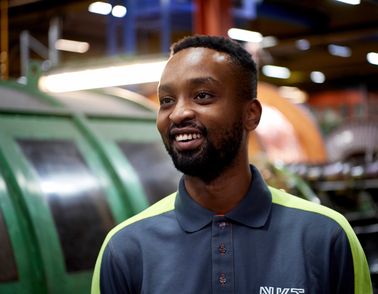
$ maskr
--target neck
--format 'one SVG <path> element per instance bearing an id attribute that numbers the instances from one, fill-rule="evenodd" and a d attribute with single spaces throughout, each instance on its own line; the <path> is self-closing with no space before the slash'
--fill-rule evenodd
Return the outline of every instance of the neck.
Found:
<path id="1" fill-rule="evenodd" d="M 186 188 L 191 197 L 202 206 L 218 214 L 224 214 L 230 211 L 238 204 L 248 191 L 252 177 L 248 162 L 245 160 L 243 164 L 234 164 L 228 168 L 217 178 L 210 182 L 206 182 L 197 177 L 194 177 L 186 175 L 184 179 Z"/>

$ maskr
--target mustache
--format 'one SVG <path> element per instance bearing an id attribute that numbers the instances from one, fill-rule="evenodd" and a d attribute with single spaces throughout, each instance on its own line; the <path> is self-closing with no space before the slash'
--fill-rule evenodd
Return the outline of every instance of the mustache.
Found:
<path id="1" fill-rule="evenodd" d="M 168 130 L 168 135 L 170 138 L 174 138 L 176 132 L 181 129 L 188 128 L 197 130 L 198 132 L 202 134 L 202 136 L 206 136 L 207 134 L 207 128 L 201 124 L 195 121 L 191 120 L 187 120 L 177 124 L 175 123 L 171 123 Z"/>

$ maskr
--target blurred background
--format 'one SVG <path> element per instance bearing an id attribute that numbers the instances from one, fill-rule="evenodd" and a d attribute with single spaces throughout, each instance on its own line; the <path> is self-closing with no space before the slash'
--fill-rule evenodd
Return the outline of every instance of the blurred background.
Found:
<path id="1" fill-rule="evenodd" d="M 89 293 L 91 275 L 100 246 L 109 229 L 175 190 L 180 175 L 174 168 L 160 141 L 155 125 L 157 106 L 156 90 L 157 82 L 168 56 L 170 44 L 187 35 L 202 34 L 227 36 L 241 43 L 256 59 L 259 70 L 258 98 L 263 103 L 263 115 L 260 125 L 250 138 L 250 161 L 258 167 L 269 184 L 339 211 L 350 221 L 367 255 L 375 293 L 378 293 L 378 57 L 378 0 L 316 0 L 310 1 L 274 0 L 126 0 L 98 2 L 90 1 L 0 0 L 1 49 L 0 64 L 0 293 Z"/>

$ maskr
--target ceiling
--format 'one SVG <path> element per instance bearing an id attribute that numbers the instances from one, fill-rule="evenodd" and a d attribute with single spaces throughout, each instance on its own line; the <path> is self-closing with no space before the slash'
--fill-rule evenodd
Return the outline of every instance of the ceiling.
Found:
<path id="1" fill-rule="evenodd" d="M 371 51 L 378 52 L 378 0 L 361 0 L 361 5 L 350 5 L 330 0 L 263 0 L 247 1 L 238 0 L 233 2 L 233 21 L 236 27 L 257 31 L 264 36 L 274 36 L 278 41 L 277 45 L 263 50 L 261 64 L 269 63 L 290 68 L 292 74 L 289 79 L 268 78 L 261 74 L 260 79 L 279 85 L 297 86 L 309 92 L 315 92 L 329 89 L 353 87 L 362 87 L 368 91 L 378 91 L 378 66 L 369 64 L 366 59 L 366 54 Z M 49 24 L 53 18 L 58 17 L 61 22 L 61 38 L 89 42 L 90 50 L 84 54 L 61 52 L 61 64 L 86 63 L 109 55 L 109 42 L 113 42 L 112 53 L 121 54 L 128 49 L 123 49 L 125 26 L 124 20 L 120 19 L 112 21 L 113 27 L 109 38 L 109 17 L 89 13 L 87 7 L 93 1 L 77 0 L 44 1 L 40 0 L 9 0 L 9 73 L 12 78 L 20 77 L 20 33 L 27 29 L 32 36 L 47 47 Z M 135 20 L 136 54 L 159 54 L 161 50 L 161 26 L 159 8 L 159 0 L 138 0 L 138 5 L 141 12 Z M 192 33 L 192 13 L 189 0 L 171 0 L 172 5 L 170 30 L 171 41 Z M 349 58 L 331 55 L 328 50 L 329 44 L 348 46 L 352 52 Z M 310 79 L 311 71 L 322 71 L 326 78 L 324 84 L 314 84 Z M 296 45 L 296 40 L 307 39 L 311 46 L 308 50 L 300 50 Z M 31 58 L 43 60 L 39 55 L 31 52 Z M 243 7 L 243 3 L 253 3 L 248 9 Z M 121 2 L 132 3 L 131 0 Z"/>

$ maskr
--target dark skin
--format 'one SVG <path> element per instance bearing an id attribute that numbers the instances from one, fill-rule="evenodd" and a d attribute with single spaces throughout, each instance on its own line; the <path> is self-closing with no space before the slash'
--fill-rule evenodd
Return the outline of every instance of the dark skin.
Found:
<path id="1" fill-rule="evenodd" d="M 185 121 L 193 121 L 205 127 L 208 131 L 207 136 L 215 145 L 221 141 L 226 131 L 232 131 L 235 122 L 241 121 L 243 131 L 241 146 L 231 164 L 225 168 L 219 176 L 210 182 L 203 181 L 200 177 L 184 175 L 185 187 L 192 198 L 202 206 L 218 214 L 224 214 L 233 209 L 241 200 L 248 190 L 252 177 L 249 166 L 248 153 L 248 133 L 256 128 L 259 122 L 261 114 L 261 106 L 258 100 L 239 96 L 241 84 L 241 74 L 237 66 L 231 62 L 230 57 L 225 53 L 206 48 L 188 48 L 177 53 L 170 58 L 162 75 L 158 89 L 158 94 L 161 105 L 157 117 L 157 126 L 164 142 L 169 143 L 176 152 L 194 151 L 199 153 L 205 141 L 203 135 L 197 129 L 190 127 L 175 128 L 175 140 L 169 141 L 169 131 L 172 124 L 178 125 Z M 179 135 L 188 136 L 189 140 L 181 141 Z"/>

